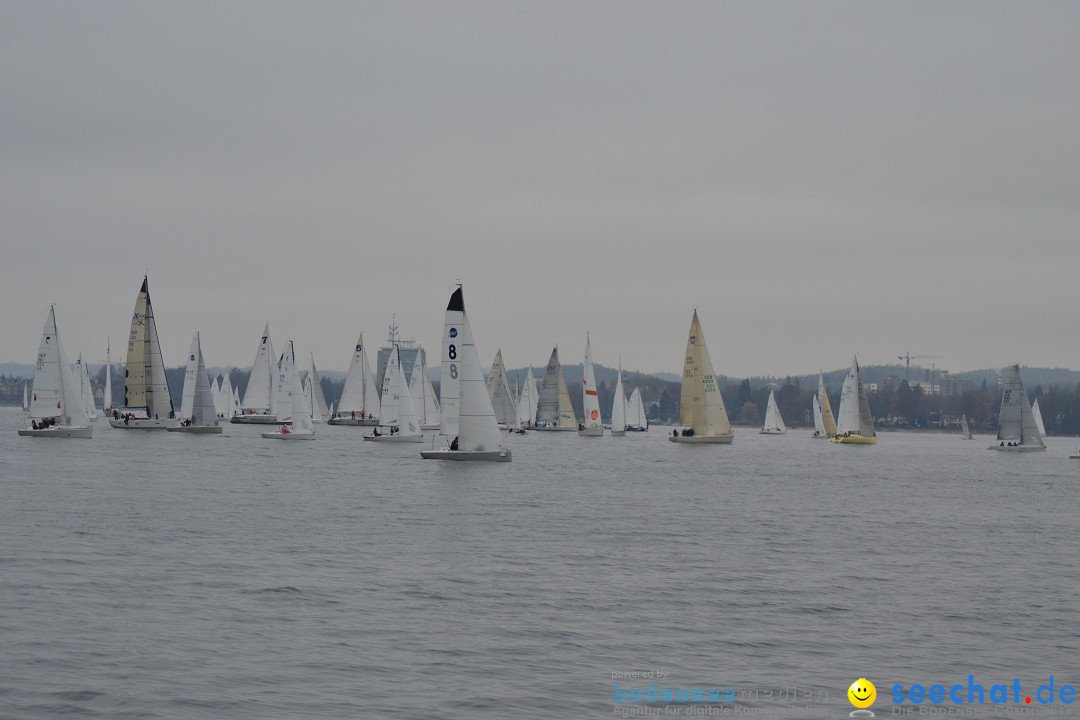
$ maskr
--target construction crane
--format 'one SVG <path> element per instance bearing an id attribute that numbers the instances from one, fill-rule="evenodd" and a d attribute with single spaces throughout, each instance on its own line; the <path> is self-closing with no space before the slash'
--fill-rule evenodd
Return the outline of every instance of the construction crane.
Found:
<path id="1" fill-rule="evenodd" d="M 902 355 L 898 356 L 898 360 L 904 360 L 906 369 L 906 380 L 910 382 L 910 361 L 913 359 L 940 359 L 944 356 L 928 355 L 924 355 L 920 356 L 916 355 L 911 355 L 909 351 Z"/>

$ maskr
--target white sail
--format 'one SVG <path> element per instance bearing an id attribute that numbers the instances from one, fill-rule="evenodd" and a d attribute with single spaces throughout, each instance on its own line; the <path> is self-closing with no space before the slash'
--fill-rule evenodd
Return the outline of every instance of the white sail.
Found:
<path id="1" fill-rule="evenodd" d="M 274 414 L 278 375 L 276 367 L 277 357 L 274 352 L 268 322 L 259 343 L 256 356 L 250 373 L 241 408 L 243 413 L 264 414 Z"/>
<path id="2" fill-rule="evenodd" d="M 209 384 L 211 396 L 213 400 L 214 407 L 216 416 L 224 414 L 223 398 L 221 392 L 221 382 L 219 378 L 215 376 L 214 380 Z"/>
<path id="3" fill-rule="evenodd" d="M 647 430 L 648 426 L 648 422 L 639 386 L 632 391 L 627 404 L 627 427 L 637 430 Z"/>
<path id="4" fill-rule="evenodd" d="M 614 394 L 611 415 L 611 429 L 613 433 L 624 433 L 627 427 L 627 415 L 626 411 L 627 405 L 622 382 L 621 364 L 620 362 Z"/>
<path id="5" fill-rule="evenodd" d="M 498 424 L 515 428 L 519 427 L 517 408 L 513 395 L 510 391 L 500 347 L 496 354 L 491 367 L 486 384 L 489 398 L 493 407 Z"/>
<path id="6" fill-rule="evenodd" d="M 301 394 L 301 404 L 304 404 L 302 397 L 303 393 L 302 386 L 298 383 L 294 386 L 292 382 L 292 374 L 295 358 L 291 356 L 288 364 L 285 363 L 286 351 L 279 356 L 276 365 L 275 399 L 274 406 L 276 410 L 275 415 L 278 422 L 287 423 L 292 422 L 292 409 L 293 405 L 292 396 L 294 392 Z"/>
<path id="7" fill-rule="evenodd" d="M 826 390 L 823 378 L 823 373 L 819 373 L 819 379 L 818 396 L 824 432 L 828 436 L 836 435 L 837 429 L 836 423 Z"/>
<path id="8" fill-rule="evenodd" d="M 695 436 L 702 437 L 728 436 L 732 434 L 731 427 L 696 310 L 695 309 L 690 327 L 686 349 L 681 390 L 680 423 L 692 429 Z"/>
<path id="9" fill-rule="evenodd" d="M 876 437 L 876 433 L 871 415 L 856 356 L 845 380 L 841 393 L 841 400 L 837 418 L 837 435 L 856 434 L 866 438 Z"/>
<path id="10" fill-rule="evenodd" d="M 965 414 L 963 414 L 961 420 L 961 424 L 962 434 L 965 439 L 972 439 L 972 436 L 969 424 Z"/>
<path id="11" fill-rule="evenodd" d="M 232 389 L 232 415 L 234 416 L 240 413 L 241 404 L 238 390 L 235 386 Z"/>
<path id="12" fill-rule="evenodd" d="M 1032 405 L 1032 412 L 1035 423 L 1041 437 L 1046 437 L 1046 432 L 1044 422 L 1039 406 L 1039 400 L 1037 397 Z"/>
<path id="13" fill-rule="evenodd" d="M 812 401 L 812 405 L 815 429 L 815 436 L 826 436 L 827 434 L 824 426 L 821 405 L 818 394 L 814 394 Z"/>
<path id="14" fill-rule="evenodd" d="M 231 418 L 235 413 L 237 406 L 235 402 L 235 391 L 232 386 L 229 371 L 227 368 L 224 373 L 221 382 L 222 410 L 223 417 L 227 419 Z"/>
<path id="15" fill-rule="evenodd" d="M 519 424 L 529 426 L 531 426 L 535 419 L 535 414 L 538 397 L 535 389 L 535 385 L 531 365 L 528 372 L 521 381 L 517 400 L 518 416 Z"/>
<path id="16" fill-rule="evenodd" d="M 322 422 L 330 418 L 329 410 L 321 384 L 321 378 L 315 365 L 312 352 L 308 378 L 311 388 L 311 402 L 309 405 L 312 409 L 311 415 L 314 422 Z"/>
<path id="17" fill-rule="evenodd" d="M 24 381 L 23 393 L 22 408 L 24 412 L 28 412 L 30 405 L 29 405 L 28 382 Z"/>
<path id="18" fill-rule="evenodd" d="M 190 345 L 180 413 L 181 424 L 200 427 L 218 426 L 217 413 L 209 383 L 202 351 L 199 332 L 195 331 Z"/>
<path id="19" fill-rule="evenodd" d="M 28 411 L 29 418 L 35 422 L 53 418 L 57 424 L 70 428 L 89 428 L 90 424 L 69 360 L 57 330 L 54 308 L 51 307 L 45 323 L 38 352 L 33 382 L 33 389 Z"/>
<path id="20" fill-rule="evenodd" d="M 770 390 L 770 395 L 768 400 L 764 424 L 761 432 L 767 434 L 782 434 L 786 432 L 786 426 L 784 423 L 775 399 L 775 395 L 774 391 Z"/>
<path id="21" fill-rule="evenodd" d="M 390 427 L 395 434 L 401 436 L 420 436 L 421 434 L 413 400 L 401 363 L 399 347 L 394 345 L 385 369 L 379 421 L 380 426 Z"/>
<path id="22" fill-rule="evenodd" d="M 563 372 L 559 360 L 557 346 L 552 353 L 545 371 L 545 376 L 539 394 L 536 418 L 537 424 L 556 427 L 569 428 L 574 428 L 577 422 L 567 388 Z"/>
<path id="23" fill-rule="evenodd" d="M 335 417 L 380 418 L 380 404 L 379 395 L 366 353 L 366 347 L 361 333 L 355 346 L 354 352 L 336 412 Z"/>
<path id="24" fill-rule="evenodd" d="M 583 413 L 582 423 L 586 430 L 597 430 L 602 428 L 599 401 L 594 368 L 591 355 L 591 346 L 588 332 L 583 365 L 583 381 L 582 385 Z"/>
<path id="25" fill-rule="evenodd" d="M 1010 366 L 1004 382 L 1002 400 L 999 413 L 999 428 L 997 439 L 1002 442 L 1027 448 L 1040 448 L 1045 446 L 1019 375 L 1019 364 Z"/>
<path id="26" fill-rule="evenodd" d="M 322 418 L 318 414 L 318 410 L 315 404 L 312 394 L 312 384 L 310 374 L 302 381 L 304 401 L 308 409 L 313 423 L 318 422 L 322 422 Z"/>
<path id="27" fill-rule="evenodd" d="M 111 376 L 111 341 L 107 339 L 106 365 L 105 382 L 103 398 L 103 408 L 107 413 L 115 407 L 113 395 Z"/>
<path id="28" fill-rule="evenodd" d="M 502 438 L 488 394 L 471 329 L 464 306 L 462 290 L 460 286 L 452 295 L 447 307 L 442 341 L 441 388 L 442 433 L 451 441 L 449 449 L 467 453 L 503 453 L 509 458 L 502 445 Z"/>
<path id="29" fill-rule="evenodd" d="M 418 353 L 413 365 L 412 373 L 408 384 L 419 423 L 422 429 L 437 426 L 441 427 L 438 402 L 435 396 L 433 388 L 427 373 L 426 360 Z"/>
<path id="30" fill-rule="evenodd" d="M 166 376 L 152 304 L 148 290 L 148 279 L 144 277 L 137 299 L 131 325 L 125 371 L 125 409 L 144 409 L 148 418 L 164 419 L 173 417 L 174 410 Z"/>
<path id="31" fill-rule="evenodd" d="M 433 386 L 427 372 L 426 363 L 426 359 L 422 363 L 422 376 L 425 390 L 424 421 L 424 425 L 431 426 L 441 426 L 441 408 L 439 400 L 435 394 Z"/>
<path id="32" fill-rule="evenodd" d="M 83 362 L 81 353 L 77 356 L 76 367 L 77 380 L 79 387 L 79 391 L 86 414 L 90 420 L 95 420 L 98 416 L 88 371 L 87 364 Z"/>

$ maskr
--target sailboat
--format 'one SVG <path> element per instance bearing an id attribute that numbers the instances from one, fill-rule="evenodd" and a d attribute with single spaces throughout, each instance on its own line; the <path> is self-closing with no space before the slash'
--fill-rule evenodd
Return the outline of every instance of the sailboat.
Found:
<path id="1" fill-rule="evenodd" d="M 968 440 L 973 439 L 972 435 L 966 414 L 962 414 L 961 422 L 962 438 Z"/>
<path id="2" fill-rule="evenodd" d="M 356 344 L 337 409 L 332 418 L 327 423 L 331 425 L 368 426 L 379 426 L 380 408 L 379 395 L 367 356 L 362 332 Z"/>
<path id="3" fill-rule="evenodd" d="M 240 406 L 230 419 L 230 423 L 243 424 L 274 424 L 278 422 L 276 403 L 277 395 L 275 381 L 278 376 L 276 365 L 276 358 L 267 322 L 259 343 L 242 402 Z"/>
<path id="4" fill-rule="evenodd" d="M 1043 419 L 1039 405 L 1039 400 L 1037 397 L 1032 405 L 1032 412 L 1038 429 L 1041 436 L 1044 437 L 1047 435 Z"/>
<path id="5" fill-rule="evenodd" d="M 517 407 L 507 379 L 500 347 L 495 356 L 487 380 L 487 390 L 499 427 L 503 429 L 515 430 L 520 428 Z"/>
<path id="6" fill-rule="evenodd" d="M 787 429 L 785 425 L 776 402 L 774 390 L 770 390 L 770 395 L 767 405 L 765 418 L 763 427 L 759 434 L 785 434 Z"/>
<path id="7" fill-rule="evenodd" d="M 54 307 L 51 306 L 41 336 L 33 381 L 33 391 L 28 410 L 30 426 L 17 432 L 19 436 L 80 438 L 92 438 L 92 428 L 78 391 L 78 387 L 57 329 Z"/>
<path id="8" fill-rule="evenodd" d="M 876 433 L 865 390 L 856 357 L 842 387 L 836 432 L 836 436 L 832 438 L 832 442 L 847 444 L 877 444 Z"/>
<path id="9" fill-rule="evenodd" d="M 240 413 L 241 402 L 239 395 L 238 388 L 232 386 L 232 401 L 230 419 Z"/>
<path id="10" fill-rule="evenodd" d="M 419 424 L 421 430 L 434 430 L 439 428 L 438 402 L 434 395 L 434 391 L 429 378 L 427 377 L 426 360 L 423 355 L 418 353 L 414 360 L 412 372 L 408 384 Z"/>
<path id="11" fill-rule="evenodd" d="M 695 308 L 689 331 L 685 355 L 681 390 L 680 423 L 684 428 L 681 433 L 676 429 L 668 439 L 673 442 L 731 444 L 734 437 L 697 314 Z"/>
<path id="12" fill-rule="evenodd" d="M 315 365 L 312 352 L 310 368 L 308 375 L 308 383 L 310 387 L 311 398 L 309 404 L 313 422 L 323 422 L 329 419 L 330 415 L 329 410 L 321 384 L 321 378 Z"/>
<path id="13" fill-rule="evenodd" d="M 522 427 L 532 427 L 535 420 L 539 396 L 533 375 L 533 369 L 530 364 L 528 372 L 521 383 L 517 401 L 518 415 L 519 422 Z"/>
<path id="14" fill-rule="evenodd" d="M 836 423 L 824 383 L 823 373 L 819 372 L 819 384 L 815 404 L 815 429 L 814 438 L 824 438 L 836 436 Z"/>
<path id="15" fill-rule="evenodd" d="M 424 459 L 511 461 L 511 451 L 505 447 L 486 388 L 472 332 L 464 306 L 462 289 L 460 285 L 451 296 L 446 310 L 442 343 L 441 388 L 442 435 L 449 444 L 445 449 L 420 451 Z"/>
<path id="16" fill-rule="evenodd" d="M 1077 441 L 1077 445 L 1075 453 L 1069 456 L 1070 459 L 1080 459 L 1080 436 L 1078 436 Z"/>
<path id="17" fill-rule="evenodd" d="M 189 349 L 189 356 L 186 370 L 179 422 L 177 426 L 166 428 L 170 432 L 197 433 L 201 434 L 222 433 L 222 428 L 218 421 L 217 413 L 212 392 L 210 388 L 200 342 L 200 333 L 195 331 Z"/>
<path id="18" fill-rule="evenodd" d="M 79 386 L 79 390 L 88 418 L 92 421 L 97 419 L 98 415 L 94 398 L 87 365 L 82 358 L 81 352 L 77 357 L 76 366 L 77 381 Z"/>
<path id="19" fill-rule="evenodd" d="M 394 345 L 384 371 L 382 396 L 380 408 L 379 426 L 374 429 L 373 434 L 363 436 L 364 441 L 405 442 L 422 442 L 423 438 L 417 418 L 414 403 L 402 368 L 399 348 Z M 386 432 L 380 433 L 379 427 L 386 428 Z"/>
<path id="20" fill-rule="evenodd" d="M 264 439 L 300 440 L 314 440 L 315 436 L 309 411 L 305 402 L 296 361 L 293 341 L 289 340 L 278 364 L 275 406 L 279 415 L 284 415 L 287 410 L 291 423 L 291 427 L 283 422 L 277 431 L 260 433 Z"/>
<path id="21" fill-rule="evenodd" d="M 820 400 L 816 392 L 812 399 L 812 409 L 815 429 L 812 437 L 818 439 L 827 437 L 823 422 L 823 419 Z"/>
<path id="22" fill-rule="evenodd" d="M 998 444 L 991 445 L 989 449 L 1001 451 L 1045 451 L 1045 446 L 1019 375 L 1019 364 L 1013 364 L 1008 369 L 1008 374 L 1004 382 L 1002 399 L 999 414 Z"/>
<path id="23" fill-rule="evenodd" d="M 225 409 L 222 402 L 222 386 L 221 381 L 216 375 L 210 384 L 209 384 L 211 396 L 212 397 L 216 416 L 223 416 Z"/>
<path id="24" fill-rule="evenodd" d="M 627 429 L 626 415 L 627 403 L 623 388 L 621 366 L 620 360 L 611 413 L 611 432 L 612 436 L 624 436 Z"/>
<path id="25" fill-rule="evenodd" d="M 111 369 L 112 365 L 111 358 L 111 339 L 107 338 L 107 345 L 105 375 L 105 381 L 103 397 L 103 411 L 106 416 L 111 416 L 117 408 L 114 403 L 111 376 Z"/>
<path id="26" fill-rule="evenodd" d="M 174 424 L 175 413 L 164 365 L 151 299 L 148 290 L 148 280 L 145 275 L 137 298 L 131 324 L 125 370 L 124 397 L 124 408 L 114 412 L 110 424 L 113 428 L 128 429 L 163 429 Z"/>
<path id="27" fill-rule="evenodd" d="M 638 432 L 646 432 L 648 429 L 648 421 L 641 394 L 640 387 L 636 387 L 631 394 L 627 403 L 627 431 Z"/>
<path id="28" fill-rule="evenodd" d="M 573 431 L 577 429 L 577 422 L 559 360 L 557 345 L 552 351 L 538 398 L 535 429 L 542 431 Z"/>
<path id="29" fill-rule="evenodd" d="M 583 397 L 583 419 L 578 429 L 578 436 L 585 437 L 603 436 L 597 387 L 595 379 L 595 373 L 591 355 L 590 339 L 587 332 L 587 338 L 583 366 L 583 380 L 582 385 Z"/>

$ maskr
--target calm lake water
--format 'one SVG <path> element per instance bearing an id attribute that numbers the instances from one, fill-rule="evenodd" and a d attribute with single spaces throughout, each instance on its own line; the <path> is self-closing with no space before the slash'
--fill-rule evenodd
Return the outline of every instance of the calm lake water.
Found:
<path id="1" fill-rule="evenodd" d="M 807 429 L 774 438 L 739 429 L 733 446 L 684 446 L 666 442 L 663 428 L 619 438 L 540 433 L 512 437 L 512 464 L 421 461 L 417 446 L 364 444 L 357 429 L 318 426 L 315 443 L 264 442 L 254 427 L 230 426 L 218 437 L 118 431 L 98 420 L 91 442 L 17 438 L 22 413 L 5 407 L 0 421 L 0 718 L 576 718 L 613 716 L 612 682 L 646 685 L 654 680 L 612 680 L 612 674 L 659 669 L 670 686 L 732 687 L 740 696 L 729 707 L 761 710 L 806 707 L 785 717 L 847 717 L 846 686 L 861 676 L 878 684 L 877 716 L 892 716 L 892 684 L 1010 683 L 1018 677 L 1028 695 L 1054 675 L 1057 686 L 1077 683 L 1080 461 L 1067 459 L 1076 442 L 1051 438 L 1046 454 L 1008 455 L 986 451 L 991 438 L 884 433 L 877 447 L 838 446 L 809 438 Z M 780 693 L 794 688 L 813 697 L 788 703 Z M 985 705 L 978 717 L 1015 717 Z"/>

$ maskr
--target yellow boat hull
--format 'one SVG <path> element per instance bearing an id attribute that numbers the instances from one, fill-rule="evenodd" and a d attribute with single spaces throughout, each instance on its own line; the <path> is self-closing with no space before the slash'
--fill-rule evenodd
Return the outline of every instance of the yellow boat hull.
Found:
<path id="1" fill-rule="evenodd" d="M 851 435 L 831 437 L 832 443 L 851 444 L 864 444 L 871 445 L 877 443 L 877 437 L 865 437 L 858 434 L 852 434 Z"/>

